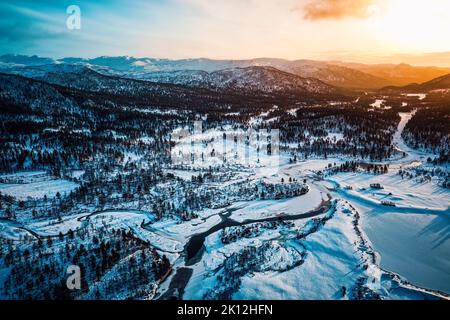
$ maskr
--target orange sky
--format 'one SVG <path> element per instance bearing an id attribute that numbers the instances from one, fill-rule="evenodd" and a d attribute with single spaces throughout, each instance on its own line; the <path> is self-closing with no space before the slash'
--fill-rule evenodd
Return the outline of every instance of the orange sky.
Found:
<path id="1" fill-rule="evenodd" d="M 370 63 L 403 62 L 419 65 L 433 65 L 450 66 L 450 0 L 150 0 L 102 0 L 94 1 L 80 0 L 82 29 L 73 31 L 67 30 L 65 21 L 67 17 L 64 1 L 45 0 L 38 2 L 26 0 L 17 0 L 9 3 L 0 1 L 0 15 L 8 18 L 0 20 L 0 53 L 18 53 L 57 57 L 77 56 L 85 57 L 125 55 L 164 58 L 191 58 L 244 59 L 262 57 L 294 59 L 344 60 Z"/>
<path id="2" fill-rule="evenodd" d="M 212 41 L 211 54 L 204 55 L 223 58 L 238 56 L 248 58 L 258 56 L 282 57 L 290 59 L 306 58 L 327 59 L 344 59 L 359 60 L 367 62 L 412 61 L 419 64 L 436 63 L 450 65 L 449 54 L 441 54 L 450 51 L 450 0 L 319 0 L 239 1 L 217 1 L 187 0 L 182 2 L 196 5 L 215 22 L 202 30 L 195 28 L 196 38 L 200 40 L 211 39 L 213 34 L 217 34 L 216 40 Z"/>

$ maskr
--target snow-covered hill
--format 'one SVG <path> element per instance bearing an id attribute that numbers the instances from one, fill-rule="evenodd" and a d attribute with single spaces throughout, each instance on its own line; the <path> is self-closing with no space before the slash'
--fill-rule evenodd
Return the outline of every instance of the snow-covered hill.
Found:
<path id="1" fill-rule="evenodd" d="M 333 86 L 352 88 L 380 88 L 392 83 L 381 78 L 347 67 L 320 61 L 306 60 L 297 60 L 293 61 L 281 59 L 263 58 L 244 60 L 215 60 L 202 58 L 198 59 L 183 59 L 179 60 L 144 58 L 138 58 L 126 56 L 110 57 L 103 56 L 91 59 L 75 58 L 65 58 L 57 60 L 45 58 L 10 55 L 0 56 L 0 70 L 5 71 L 14 67 L 17 73 L 17 67 L 32 66 L 46 66 L 53 64 L 74 64 L 88 66 L 97 71 L 105 74 L 123 76 L 139 79 L 154 78 L 166 73 L 179 72 L 192 76 L 191 71 L 195 76 L 200 71 L 211 73 L 222 70 L 253 67 L 270 67 L 305 78 L 315 78 Z M 166 76 L 167 81 L 172 80 L 180 81 L 179 77 Z"/>
<path id="2" fill-rule="evenodd" d="M 271 92 L 288 91 L 304 92 L 323 93 L 333 93 L 338 91 L 335 88 L 319 80 L 312 78 L 305 78 L 286 72 L 284 72 L 272 67 L 254 66 L 255 67 L 235 68 L 227 69 L 211 72 L 190 70 L 169 72 L 158 72 L 146 74 L 145 79 L 156 82 L 171 83 L 200 87 L 216 89 L 237 90 L 245 90 Z"/>
<path id="3" fill-rule="evenodd" d="M 180 85 L 217 91 L 280 93 L 303 93 L 326 94 L 339 93 L 338 89 L 314 78 L 305 78 L 270 67 L 259 67 L 233 68 L 210 72 L 199 70 L 186 70 L 143 73 L 139 72 L 117 72 L 109 67 L 79 64 L 47 64 L 38 66 L 4 65 L 0 68 L 2 72 L 14 74 L 68 87 L 92 91 L 102 91 L 109 87 L 108 91 L 120 91 L 132 87 L 137 88 L 145 87 L 147 91 L 154 87 L 155 83 Z M 146 80 L 144 82 L 135 80 Z"/>
<path id="4" fill-rule="evenodd" d="M 420 67 L 403 64 L 397 64 L 373 65 L 357 63 L 349 63 L 337 61 L 320 61 L 303 59 L 291 60 L 272 58 L 259 58 L 243 60 L 218 60 L 202 58 L 173 60 L 169 59 L 160 59 L 144 57 L 139 58 L 127 56 L 118 56 L 114 57 L 104 56 L 88 59 L 84 58 L 70 57 L 59 59 L 44 58 L 36 56 L 13 55 L 12 54 L 0 56 L 0 70 L 4 70 L 12 67 L 37 66 L 56 64 L 75 64 L 88 66 L 102 73 L 141 79 L 142 78 L 153 77 L 152 73 L 166 73 L 184 71 L 204 71 L 209 73 L 227 69 L 254 67 L 260 66 L 271 67 L 306 78 L 315 78 L 333 86 L 348 88 L 377 89 L 392 85 L 401 86 L 416 82 L 421 83 L 449 73 L 450 69 L 431 67 Z M 175 79 L 171 77 L 167 79 Z"/>
<path id="5" fill-rule="evenodd" d="M 3 74 L 0 74 L 0 103 L 4 109 L 4 111 L 10 110 L 17 114 L 19 110 L 28 109 L 32 111 L 37 111 L 41 113 L 47 113 L 68 112 L 75 111 L 77 108 L 76 104 L 70 99 L 62 95 L 54 88 L 50 85 L 20 76 Z"/>
<path id="6" fill-rule="evenodd" d="M 399 88 L 397 88 L 401 91 L 412 92 L 428 92 L 437 90 L 438 91 L 447 91 L 447 93 L 450 89 L 450 74 L 448 74 L 431 80 L 421 84 L 414 84 L 407 86 Z"/>

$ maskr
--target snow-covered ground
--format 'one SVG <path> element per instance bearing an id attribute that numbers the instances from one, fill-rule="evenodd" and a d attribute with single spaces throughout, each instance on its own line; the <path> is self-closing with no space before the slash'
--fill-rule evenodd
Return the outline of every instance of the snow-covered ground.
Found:
<path id="1" fill-rule="evenodd" d="M 431 155 L 425 152 L 412 149 L 406 145 L 400 136 L 406 124 L 413 115 L 414 111 L 410 113 L 400 113 L 401 119 L 394 137 L 394 143 L 399 150 L 406 153 L 406 157 L 392 162 L 389 173 L 381 175 L 375 175 L 364 173 L 341 173 L 328 178 L 334 187 L 339 186 L 336 193 L 331 192 L 333 197 L 338 196 L 347 200 L 353 204 L 361 214 L 362 228 L 372 242 L 374 249 L 381 255 L 381 266 L 386 269 L 397 273 L 417 285 L 450 293 L 450 227 L 450 191 L 439 186 L 435 179 L 424 182 L 420 177 L 410 179 L 406 178 L 402 179 L 398 173 L 399 169 L 427 167 L 422 162 Z M 370 189 L 370 183 L 379 183 L 385 188 L 381 189 Z M 379 203 L 386 200 L 395 203 L 396 207 L 384 206 Z M 351 186 L 354 190 L 344 190 L 344 186 Z"/>
<path id="2" fill-rule="evenodd" d="M 410 97 L 416 97 L 420 100 L 424 100 L 427 96 L 427 94 L 425 93 L 407 93 L 409 94 L 405 94 L 405 96 Z"/>
<path id="3" fill-rule="evenodd" d="M 284 166 L 280 171 L 281 174 L 285 174 L 288 176 L 298 176 L 296 177 L 306 176 L 310 173 L 314 173 L 316 172 L 325 170 L 329 164 L 334 165 L 334 164 L 339 165 L 345 161 L 339 158 L 330 158 L 326 159 L 312 159 L 308 160 L 300 161 L 294 164 L 289 164 Z"/>
<path id="4" fill-rule="evenodd" d="M 64 179 L 56 179 L 46 175 L 39 171 L 40 172 L 26 172 L 0 176 L 3 181 L 10 181 L 13 183 L 0 183 L 0 192 L 3 194 L 12 196 L 20 200 L 25 200 L 28 198 L 40 199 L 46 196 L 49 198 L 54 198 L 57 194 L 59 192 L 61 196 L 69 192 L 78 187 L 78 184 Z"/>
<path id="5" fill-rule="evenodd" d="M 273 217 L 279 215 L 294 215 L 308 212 L 313 210 L 320 206 L 323 201 L 327 200 L 326 191 L 318 188 L 310 188 L 310 191 L 304 195 L 296 197 L 279 200 L 261 200 L 251 201 L 244 204 L 242 203 L 237 203 L 231 206 L 230 209 L 237 207 L 243 207 L 237 210 L 232 213 L 231 218 L 236 221 L 241 222 L 248 220 L 257 220 L 257 219 Z"/>
<path id="6" fill-rule="evenodd" d="M 153 243 L 155 239 L 161 244 L 159 247 L 168 252 L 175 252 L 182 253 L 184 246 L 192 235 L 206 231 L 221 221 L 220 215 L 218 214 L 224 210 L 214 209 L 208 209 L 201 212 L 199 218 L 182 223 L 178 221 L 168 220 L 159 221 L 151 225 L 147 230 L 149 230 L 155 234 L 155 238 L 149 240 Z"/>
<path id="7" fill-rule="evenodd" d="M 363 234 L 359 233 L 358 224 L 359 218 L 356 210 L 346 201 L 338 201 L 333 208 L 325 215 L 323 224 L 314 229 L 315 221 L 310 220 L 299 228 L 286 228 L 282 225 L 275 229 L 262 230 L 258 237 L 242 238 L 228 244 L 222 243 L 219 231 L 206 238 L 204 259 L 194 266 L 194 273 L 186 288 L 184 299 L 194 299 L 213 298 L 215 294 L 232 293 L 232 299 L 355 299 L 363 296 L 400 299 L 423 298 L 429 296 L 418 289 L 410 289 L 393 274 L 380 269 L 370 243 Z M 246 265 L 247 261 L 235 265 L 237 272 L 223 267 L 240 255 L 249 247 L 253 247 L 262 264 Z M 303 238 L 295 237 L 300 231 L 307 235 Z M 240 277 L 235 287 L 235 277 Z M 395 287 L 396 295 L 390 295 Z M 230 284 L 230 288 L 222 288 Z M 264 247 L 262 251 L 257 250 Z"/>
<path id="8" fill-rule="evenodd" d="M 75 215 L 58 219 L 18 223 L 5 219 L 0 220 L 0 233 L 3 238 L 17 241 L 27 237 L 55 236 L 90 225 L 130 230 L 138 237 L 148 242 L 160 252 L 167 255 L 175 271 L 182 267 L 193 268 L 193 274 L 188 283 L 183 298 L 188 299 L 212 298 L 223 295 L 239 299 L 346 299 L 379 297 L 386 299 L 423 299 L 431 296 L 419 288 L 407 285 L 396 274 L 417 286 L 450 293 L 450 191 L 440 186 L 436 177 L 429 179 L 401 177 L 399 169 L 423 168 L 430 154 L 409 148 L 400 135 L 414 112 L 400 113 L 401 120 L 394 136 L 394 146 L 406 156 L 382 164 L 389 164 L 389 173 L 377 175 L 365 172 L 338 173 L 321 180 L 317 174 L 331 165 L 344 163 L 346 158 L 312 159 L 289 164 L 291 154 L 283 153 L 274 159 L 251 144 L 247 151 L 244 144 L 227 141 L 228 148 L 223 155 L 223 131 L 211 130 L 181 138 L 172 151 L 174 155 L 195 153 L 197 157 L 202 154 L 208 159 L 202 162 L 200 157 L 185 170 L 165 168 L 165 172 L 187 180 L 216 162 L 222 164 L 224 155 L 232 162 L 235 154 L 244 155 L 248 152 L 250 161 L 240 172 L 235 168 L 227 181 L 215 183 L 224 188 L 233 183 L 262 181 L 272 184 L 286 183 L 291 179 L 300 183 L 305 179 L 309 189 L 306 194 L 284 199 L 240 201 L 219 209 L 205 209 L 196 213 L 198 218 L 186 221 L 166 217 L 156 222 L 152 213 L 138 210 L 113 210 Z M 77 187 L 77 183 L 48 176 L 44 171 L 0 176 L 0 192 L 21 199 L 55 197 L 58 191 L 62 196 Z M 258 232 L 224 243 L 220 235 L 230 227 L 211 229 L 228 219 L 244 228 L 254 225 L 254 221 L 310 213 L 331 200 L 333 206 L 325 213 L 320 213 L 313 217 L 299 217 L 296 221 L 269 226 L 262 224 Z M 193 236 L 206 233 L 203 252 L 190 265 L 185 262 L 186 248 Z M 124 161 L 139 161 L 143 155 L 127 152 Z M 327 138 L 340 140 L 341 134 L 331 132 Z M 381 183 L 382 189 L 370 188 L 371 183 Z M 159 289 L 166 290 L 173 275 Z M 396 206 L 384 206 L 381 201 L 390 201 Z M 215 156 L 209 157 L 214 149 Z"/>
<path id="9" fill-rule="evenodd" d="M 24 229 L 22 225 L 16 222 L 5 219 L 0 219 L 0 238 L 15 241 L 22 241 L 26 238 L 32 238 L 34 237 L 31 233 Z"/>
<path id="10" fill-rule="evenodd" d="M 47 174 L 45 171 L 24 171 L 26 172 L 21 172 L 9 174 L 4 174 L 0 175 L 0 182 L 3 183 L 11 183 L 22 184 L 27 183 L 36 182 L 48 179 Z"/>
<path id="11" fill-rule="evenodd" d="M 172 134 L 175 145 L 171 150 L 171 154 L 172 162 L 179 165 L 190 165 L 196 168 L 200 168 L 219 167 L 227 165 L 239 165 L 247 167 L 257 167 L 278 165 L 279 155 L 275 150 L 275 145 L 279 149 L 278 143 L 273 142 L 274 150 L 272 155 L 267 154 L 268 139 L 275 139 L 279 142 L 279 137 L 274 133 L 269 133 L 265 131 L 234 129 L 230 126 L 224 126 L 221 130 L 211 129 L 202 132 L 201 127 L 196 129 L 193 133 L 189 132 L 186 128 L 177 128 Z"/>
<path id="12" fill-rule="evenodd" d="M 375 99 L 377 100 L 373 103 L 369 105 L 372 107 L 377 108 L 381 108 L 381 106 L 387 101 L 383 99 Z"/>
<path id="13" fill-rule="evenodd" d="M 377 175 L 364 173 L 338 173 L 328 179 L 339 183 L 341 187 L 351 186 L 354 190 L 345 190 L 349 196 L 372 200 L 374 204 L 384 201 L 391 201 L 398 207 L 404 208 L 442 210 L 449 207 L 450 192 L 440 186 L 435 181 L 427 182 L 421 182 L 418 177 L 410 179 L 406 178 L 402 179 L 397 170 L 391 170 L 390 173 Z M 384 189 L 374 189 L 369 186 L 375 183 L 380 183 Z"/>
<path id="14" fill-rule="evenodd" d="M 360 213 L 361 235 L 355 234 L 351 217 L 338 214 L 319 231 L 307 238 L 302 247 L 308 249 L 307 257 L 302 265 L 284 272 L 251 272 L 241 277 L 239 289 L 233 294 L 233 298 L 250 299 L 335 299 L 347 298 L 342 295 L 342 286 L 349 287 L 360 277 L 371 279 L 369 288 L 385 299 L 424 299 L 422 290 L 418 288 L 411 290 L 401 285 L 399 280 L 388 271 L 397 273 L 403 278 L 421 287 L 449 293 L 450 289 L 450 236 L 450 192 L 440 187 L 435 179 L 424 182 L 420 178 L 404 179 L 397 173 L 399 169 L 420 167 L 429 154 L 409 148 L 400 136 L 413 113 L 400 113 L 401 119 L 393 141 L 399 151 L 407 153 L 405 157 L 386 163 L 391 164 L 389 173 L 381 175 L 368 174 L 364 172 L 335 174 L 323 181 L 310 184 L 309 201 L 303 196 L 282 201 L 255 201 L 234 212 L 232 218 L 238 221 L 265 216 L 273 216 L 280 212 L 295 213 L 315 207 L 323 195 L 323 188 L 327 188 L 333 199 L 340 198 L 355 208 L 349 211 Z M 194 274 L 186 289 L 185 298 L 202 298 L 218 281 L 214 277 L 221 260 L 240 249 L 237 243 L 226 245 L 218 243 L 218 233 L 207 237 L 204 260 L 193 266 Z M 344 159 L 330 159 L 312 160 L 291 164 L 284 163 L 276 175 L 268 177 L 274 179 L 290 177 L 301 179 L 323 169 L 330 163 L 342 163 Z M 365 238 L 378 257 L 366 270 L 360 269 L 364 253 L 355 243 L 357 237 Z M 264 241 L 273 241 L 281 236 L 279 231 L 270 230 L 254 238 L 240 240 L 241 248 L 252 246 L 261 246 Z M 281 265 L 286 259 L 286 248 L 275 245 Z M 384 189 L 370 189 L 370 183 L 380 183 Z M 396 207 L 384 206 L 380 201 L 393 201 Z M 353 190 L 346 190 L 344 186 L 351 186 Z"/>
<path id="15" fill-rule="evenodd" d="M 362 216 L 362 228 L 371 241 L 375 250 L 380 253 L 381 258 L 380 263 L 383 268 L 399 274 L 409 281 L 419 286 L 443 291 L 449 293 L 450 289 L 450 245 L 450 211 L 436 214 L 397 212 L 381 207 L 373 207 L 354 202 L 358 211 L 365 212 Z"/>
<path id="16" fill-rule="evenodd" d="M 401 135 L 408 121 L 412 118 L 416 111 L 416 110 L 406 113 L 399 113 L 401 119 L 399 123 L 396 131 L 393 137 L 393 144 L 399 151 L 407 153 L 405 157 L 395 162 L 406 163 L 414 161 L 425 161 L 428 156 L 433 156 L 431 154 L 417 150 L 415 150 L 407 146 Z"/>
<path id="17" fill-rule="evenodd" d="M 373 248 L 381 255 L 381 266 L 385 269 L 398 273 L 411 282 L 420 286 L 450 292 L 450 275 L 447 271 L 450 267 L 450 214 L 449 203 L 450 195 L 449 191 L 431 183 L 422 185 L 409 181 L 402 181 L 400 177 L 387 175 L 374 176 L 363 174 L 346 173 L 337 175 L 332 179 L 354 186 L 353 190 L 338 189 L 331 195 L 341 197 L 351 202 L 361 214 L 362 229 L 373 243 Z M 358 184 L 368 184 L 385 176 L 388 176 L 382 182 L 384 189 L 380 190 L 367 189 L 362 191 L 358 191 Z M 378 200 L 389 200 L 395 203 L 397 207 L 383 206 Z M 388 195 L 389 189 L 393 192 L 393 196 Z"/>

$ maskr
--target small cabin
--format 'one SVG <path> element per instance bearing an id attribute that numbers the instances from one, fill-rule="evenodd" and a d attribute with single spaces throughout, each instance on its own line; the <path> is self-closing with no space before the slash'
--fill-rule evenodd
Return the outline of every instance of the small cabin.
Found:
<path id="1" fill-rule="evenodd" d="M 379 183 L 373 183 L 369 185 L 371 186 L 369 187 L 376 189 L 383 189 L 383 186 Z"/>

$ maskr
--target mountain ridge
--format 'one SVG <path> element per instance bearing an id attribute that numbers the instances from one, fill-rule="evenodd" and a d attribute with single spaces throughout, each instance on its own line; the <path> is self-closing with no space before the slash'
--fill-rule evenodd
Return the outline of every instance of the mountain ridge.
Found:
<path id="1" fill-rule="evenodd" d="M 6 73 L 15 74 L 59 85 L 81 89 L 95 90 L 102 86 L 101 82 L 110 82 L 114 79 L 120 83 L 116 85 L 118 90 L 123 87 L 122 82 L 127 80 L 134 81 L 143 81 L 149 83 L 171 85 L 177 85 L 211 90 L 219 92 L 241 92 L 270 94 L 274 93 L 289 94 L 309 93 L 316 94 L 326 94 L 343 93 L 339 89 L 313 78 L 304 78 L 270 67 L 253 67 L 225 69 L 209 73 L 205 71 L 180 71 L 165 73 L 151 73 L 144 77 L 131 77 L 127 74 L 117 74 L 109 70 L 82 64 L 51 64 L 41 66 L 19 67 L 15 66 L 8 69 Z"/>
<path id="2" fill-rule="evenodd" d="M 450 73 L 445 75 L 444 75 L 422 83 L 414 83 L 404 86 L 388 86 L 381 89 L 381 91 L 398 92 L 427 92 L 439 90 L 443 90 L 450 91 Z"/>
<path id="3" fill-rule="evenodd" d="M 372 64 L 349 63 L 337 61 L 321 61 L 305 59 L 289 60 L 278 58 L 259 58 L 243 60 L 224 60 L 204 58 L 181 59 L 175 60 L 143 57 L 139 58 L 128 56 L 102 56 L 94 58 L 84 58 L 68 57 L 59 59 L 43 58 L 36 56 L 12 55 L 2 55 L 0 59 L 0 69 L 15 68 L 26 66 L 36 66 L 48 64 L 75 64 L 86 65 L 102 73 L 113 75 L 118 75 L 137 79 L 149 77 L 150 73 L 161 72 L 170 72 L 186 70 L 211 72 L 233 68 L 242 68 L 254 66 L 262 66 L 273 67 L 281 71 L 288 72 L 304 78 L 315 78 L 333 86 L 351 89 L 380 89 L 387 86 L 398 85 L 406 85 L 416 82 L 424 82 L 445 74 L 450 73 L 450 69 L 435 67 L 417 67 L 405 64 Z"/>

